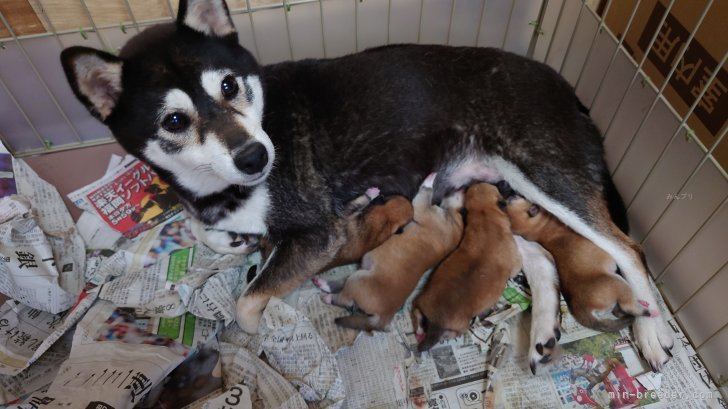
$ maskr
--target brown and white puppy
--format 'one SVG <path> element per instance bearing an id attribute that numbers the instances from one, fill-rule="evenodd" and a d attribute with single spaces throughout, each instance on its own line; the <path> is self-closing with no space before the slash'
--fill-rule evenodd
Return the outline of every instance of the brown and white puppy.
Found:
<path id="1" fill-rule="evenodd" d="M 511 232 L 509 219 L 504 211 L 505 203 L 495 186 L 484 183 L 479 183 L 469 187 L 466 191 L 464 200 L 467 217 L 463 238 L 457 249 L 439 265 L 422 291 L 414 300 L 412 313 L 419 351 L 428 350 L 442 338 L 449 339 L 464 333 L 469 327 L 473 318 L 493 305 L 503 292 L 507 280 L 521 269 L 521 260 Z"/>
<path id="2" fill-rule="evenodd" d="M 323 300 L 332 304 L 347 307 L 356 306 L 368 315 L 354 315 L 336 318 L 336 323 L 344 327 L 365 330 L 386 330 L 388 325 L 414 289 L 424 273 L 438 263 L 457 246 L 462 237 L 463 221 L 460 211 L 462 204 L 462 193 L 457 193 L 443 200 L 443 207 L 431 205 L 432 189 L 427 186 L 427 180 L 420 189 L 413 202 L 414 210 L 414 221 L 407 225 L 401 234 L 393 236 L 378 247 L 364 256 L 360 269 L 343 282 L 327 282 L 318 277 L 314 278 L 314 283 L 325 291 L 336 291 L 343 287 L 340 293 L 326 295 Z"/>
<path id="3" fill-rule="evenodd" d="M 630 286 L 617 272 L 617 265 L 609 255 L 591 242 L 565 225 L 548 212 L 519 196 L 514 196 L 508 200 L 507 212 L 510 217 L 513 232 L 528 240 L 537 242 L 553 255 L 558 273 L 560 288 L 572 314 L 578 322 L 585 326 L 596 330 L 613 332 L 627 326 L 638 316 L 650 317 L 657 314 L 656 310 L 650 311 L 646 301 L 636 299 Z M 617 319 L 609 319 L 612 314 Z"/>

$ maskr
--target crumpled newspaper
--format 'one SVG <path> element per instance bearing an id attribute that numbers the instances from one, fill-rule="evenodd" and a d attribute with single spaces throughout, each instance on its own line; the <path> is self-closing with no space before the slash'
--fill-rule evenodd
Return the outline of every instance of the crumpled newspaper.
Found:
<path id="1" fill-rule="evenodd" d="M 75 303 L 84 286 L 85 246 L 60 196 L 54 187 L 41 179 L 21 160 L 13 160 L 18 194 L 0 199 L 0 291 L 31 307 L 54 313 L 65 311 Z"/>

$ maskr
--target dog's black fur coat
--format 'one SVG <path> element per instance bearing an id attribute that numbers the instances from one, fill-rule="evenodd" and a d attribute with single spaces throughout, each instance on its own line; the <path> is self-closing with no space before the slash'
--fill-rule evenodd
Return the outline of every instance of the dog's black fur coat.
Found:
<path id="1" fill-rule="evenodd" d="M 381 47 L 340 58 L 291 62 L 259 67 L 250 53 L 238 45 L 236 35 L 217 38 L 203 35 L 180 23 L 152 27 L 130 41 L 120 55 L 124 62 L 122 77 L 123 91 L 105 122 L 125 149 L 142 159 L 147 139 L 154 138 L 158 122 L 156 108 L 161 105 L 164 91 L 178 87 L 191 96 L 204 120 L 203 127 L 214 129 L 231 148 L 246 137 L 230 132 L 228 112 L 216 106 L 198 83 L 203 69 L 230 68 L 237 76 L 260 75 L 265 97 L 263 126 L 276 148 L 276 162 L 266 182 L 272 203 L 266 221 L 269 237 L 279 244 L 277 253 L 266 269 L 282 275 L 293 275 L 306 264 L 306 258 L 326 254 L 334 221 L 347 203 L 373 185 L 380 188 L 383 195 L 400 194 L 412 198 L 427 173 L 442 170 L 466 155 L 497 155 L 512 163 L 541 190 L 588 222 L 598 219 L 585 201 L 596 191 L 607 197 L 614 220 L 625 221 L 624 209 L 607 171 L 600 135 L 570 85 L 551 68 L 543 64 L 498 49 L 423 45 L 397 45 Z M 250 196 L 254 187 L 231 186 L 217 193 L 201 197 L 180 185 L 173 174 L 155 166 L 157 173 L 174 187 L 192 215 L 205 224 L 213 224 L 234 210 Z M 80 99 L 91 105 L 79 91 L 69 64 L 77 50 L 69 49 L 62 56 L 69 81 Z M 168 142 L 162 148 L 173 152 L 179 148 Z"/>

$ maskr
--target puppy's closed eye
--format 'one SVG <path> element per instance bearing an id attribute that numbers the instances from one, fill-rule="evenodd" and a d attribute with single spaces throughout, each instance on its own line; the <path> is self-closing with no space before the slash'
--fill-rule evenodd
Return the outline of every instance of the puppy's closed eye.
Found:
<path id="1" fill-rule="evenodd" d="M 406 226 L 401 226 L 393 233 L 396 235 L 402 234 L 404 231 L 404 227 Z"/>
<path id="2" fill-rule="evenodd" d="M 505 200 L 500 199 L 500 200 L 497 201 L 497 206 L 503 211 L 505 211 L 507 207 L 507 204 Z"/>

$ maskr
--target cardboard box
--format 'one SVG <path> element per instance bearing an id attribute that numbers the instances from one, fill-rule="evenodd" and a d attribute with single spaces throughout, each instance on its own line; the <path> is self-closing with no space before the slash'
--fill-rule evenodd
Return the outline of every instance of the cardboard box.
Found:
<path id="1" fill-rule="evenodd" d="M 699 18 L 707 4 L 708 0 L 676 0 L 664 23 L 658 27 L 668 5 L 669 0 L 643 0 L 626 35 L 624 31 L 635 4 L 636 0 L 613 0 L 606 18 L 606 24 L 618 38 L 625 37 L 623 44 L 638 63 L 643 57 L 654 34 L 658 31 L 657 37 L 650 50 L 643 69 L 657 87 L 661 87 L 673 64 L 678 64 L 663 94 L 679 114 L 685 115 L 728 50 L 728 1 L 720 0 L 714 1 L 683 57 L 677 59 L 691 32 L 695 30 Z M 724 65 L 687 121 L 698 139 L 709 149 L 725 127 L 728 116 L 728 71 Z M 728 169 L 728 140 L 724 140 L 713 153 L 724 169 Z"/>

